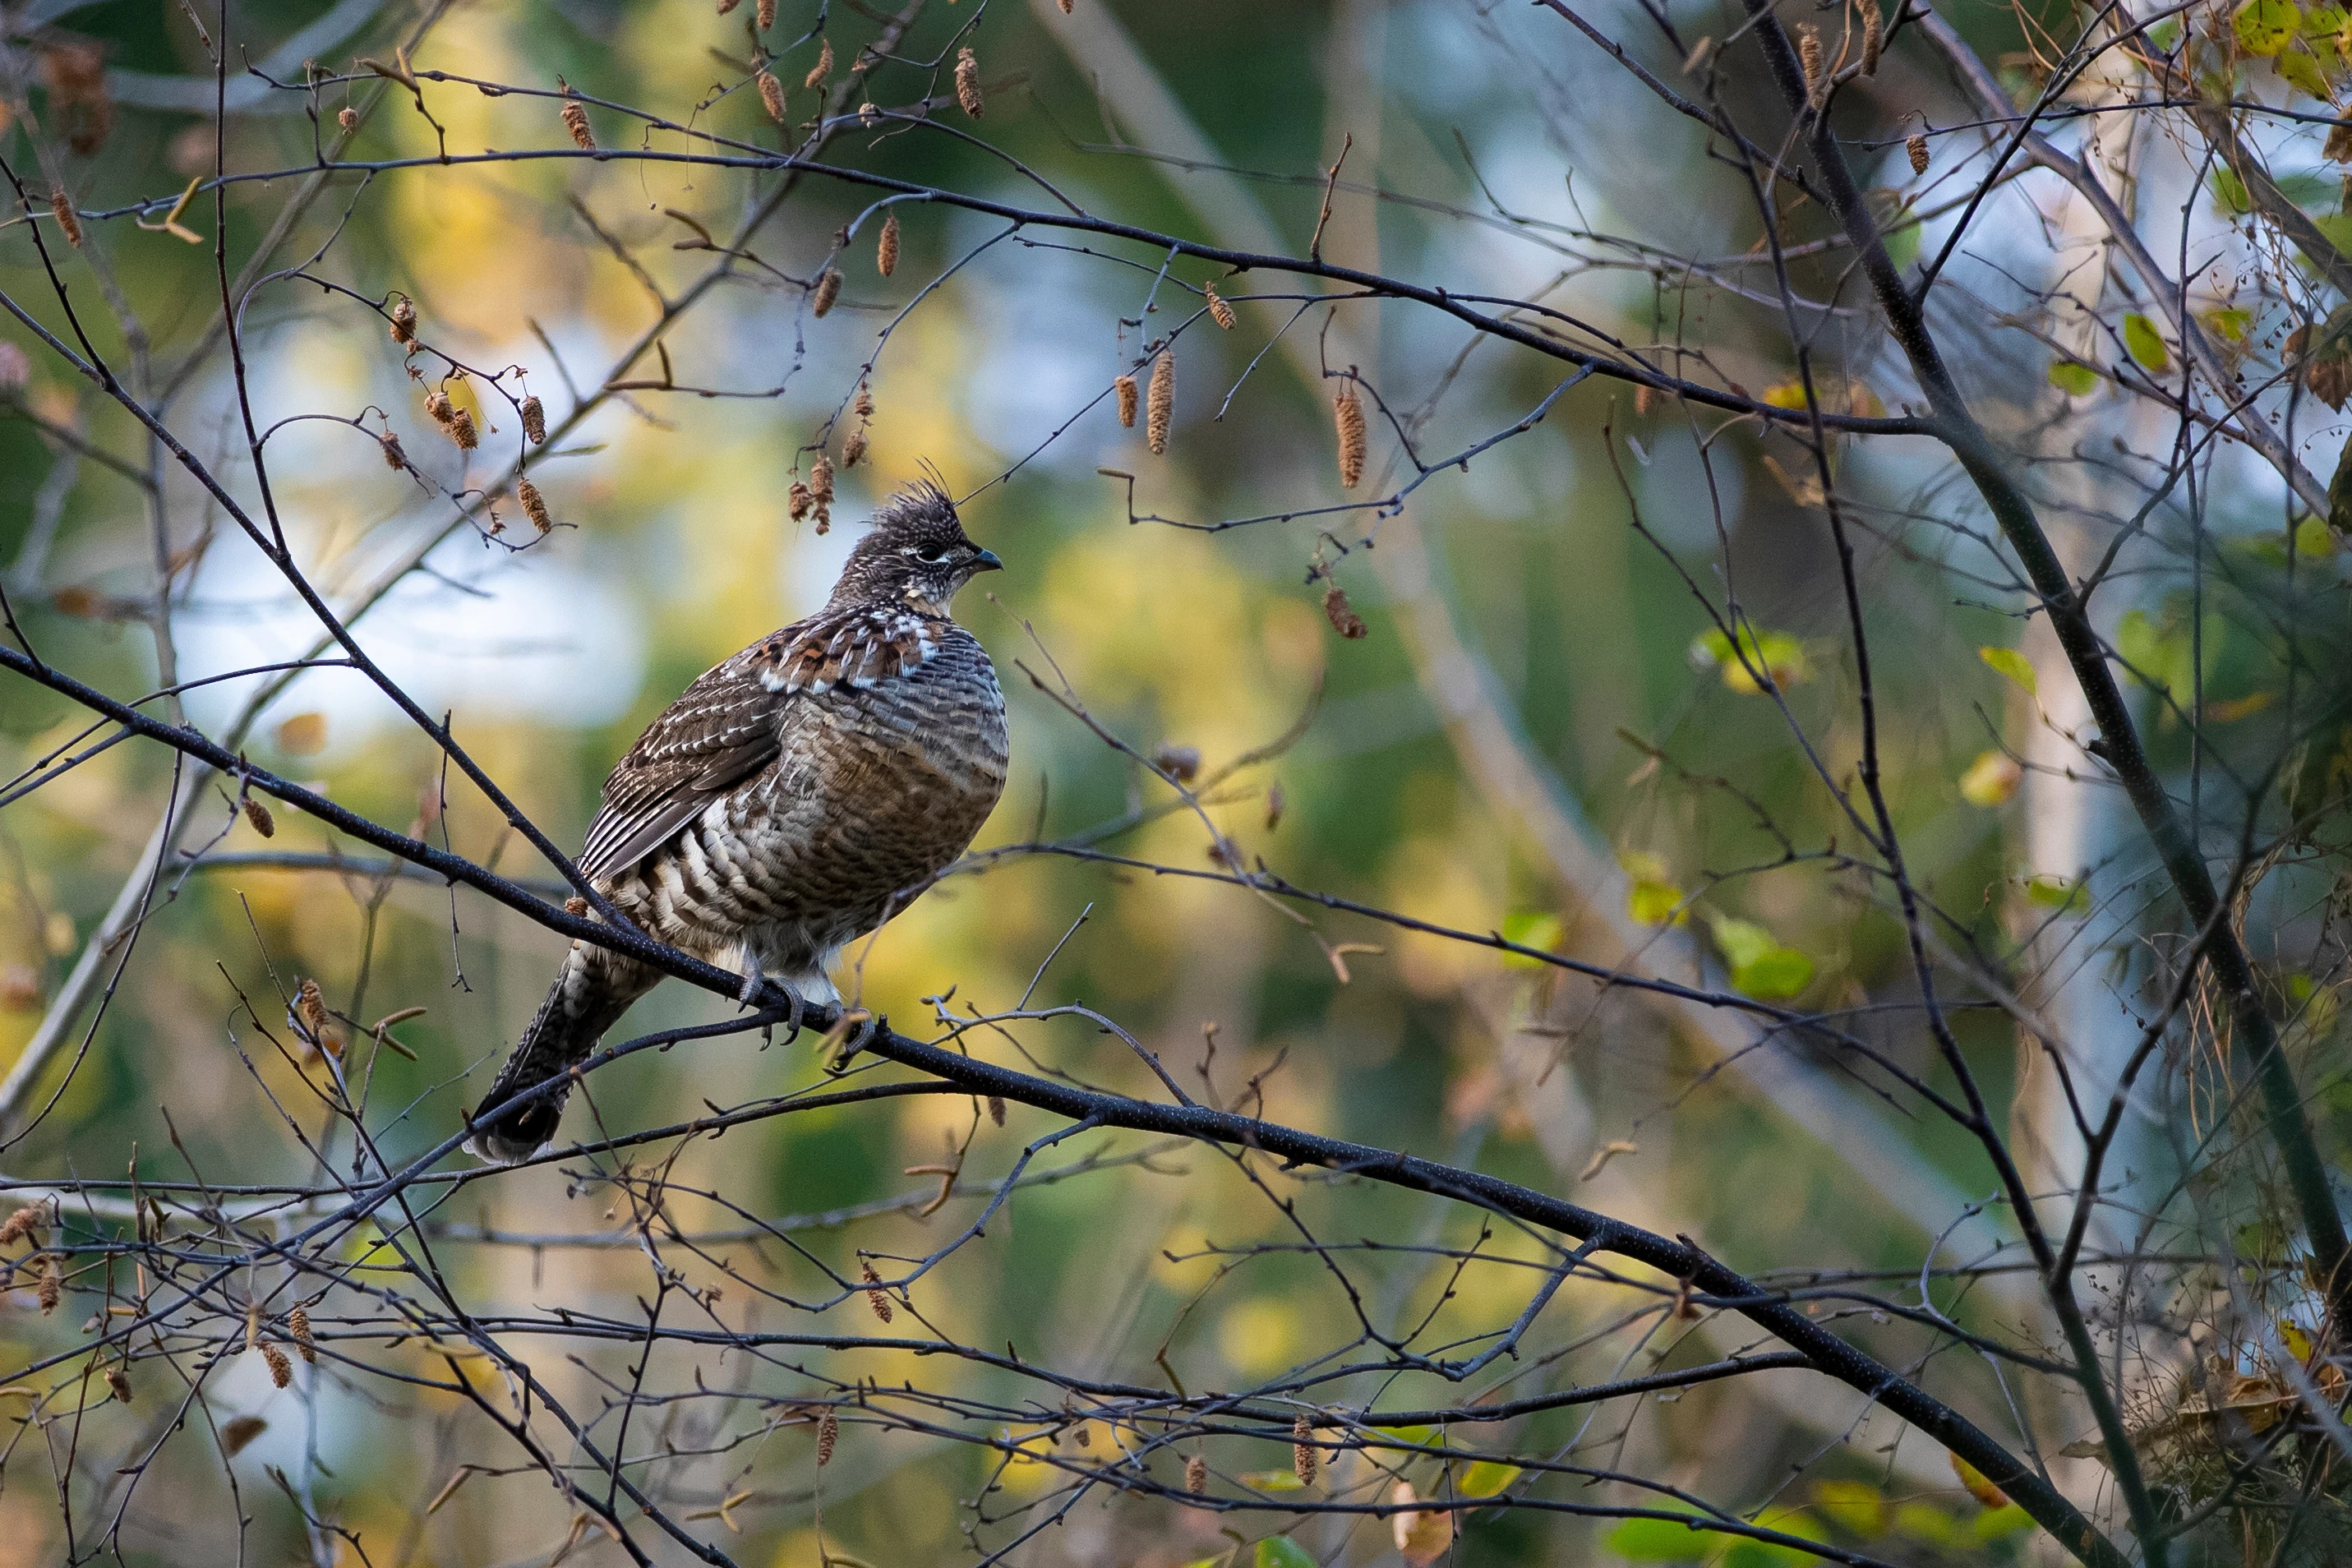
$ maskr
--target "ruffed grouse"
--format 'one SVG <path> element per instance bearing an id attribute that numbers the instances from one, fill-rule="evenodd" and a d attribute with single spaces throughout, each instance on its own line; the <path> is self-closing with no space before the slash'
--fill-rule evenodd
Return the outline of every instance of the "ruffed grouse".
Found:
<path id="1" fill-rule="evenodd" d="M 852 552 L 824 610 L 757 642 L 701 676 L 651 724 L 610 774 L 579 861 L 580 869 L 638 928 L 668 943 L 782 981 L 805 1001 L 838 1000 L 826 971 L 845 944 L 879 926 L 966 847 L 998 800 L 1007 773 L 1008 737 L 1003 693 L 982 645 L 950 616 L 950 600 L 973 576 L 1002 563 L 966 537 L 949 496 L 927 481 L 892 499 Z M 649 967 L 592 943 L 574 942 L 559 976 L 482 1103 L 485 1110 L 567 1071 L 661 976 Z M 553 1140 L 567 1090 L 560 1088 L 505 1115 L 478 1121 L 467 1147 L 479 1157 L 506 1163 L 528 1157 Z"/>

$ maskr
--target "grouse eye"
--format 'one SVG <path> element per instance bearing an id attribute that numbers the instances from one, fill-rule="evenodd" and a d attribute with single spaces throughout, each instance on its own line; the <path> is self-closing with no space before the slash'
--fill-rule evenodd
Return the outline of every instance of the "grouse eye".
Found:
<path id="1" fill-rule="evenodd" d="M 918 559 L 926 563 L 932 564 L 941 564 L 947 561 L 950 552 L 950 547 L 945 545 L 933 545 L 923 548 L 919 553 Z"/>

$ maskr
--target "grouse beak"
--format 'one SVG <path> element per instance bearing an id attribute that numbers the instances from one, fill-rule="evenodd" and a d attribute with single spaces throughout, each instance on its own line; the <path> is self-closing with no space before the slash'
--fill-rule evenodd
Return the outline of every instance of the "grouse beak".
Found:
<path id="1" fill-rule="evenodd" d="M 971 565 L 974 572 L 1003 570 L 1003 563 L 992 552 L 982 548 L 971 559 Z"/>

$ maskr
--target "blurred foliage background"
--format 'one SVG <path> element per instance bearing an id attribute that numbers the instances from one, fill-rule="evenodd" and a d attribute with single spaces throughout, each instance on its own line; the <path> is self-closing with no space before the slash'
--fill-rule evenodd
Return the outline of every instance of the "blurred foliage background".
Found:
<path id="1" fill-rule="evenodd" d="M 1901 929 L 1883 893 L 1837 856 L 1855 841 L 1793 731 L 1833 778 L 1855 757 L 1854 668 L 1804 456 L 1600 378 L 1568 391 L 1538 424 L 1416 488 L 1398 516 L 1309 510 L 1349 500 L 1334 472 L 1329 382 L 1352 365 L 1434 466 L 1535 409 L 1564 368 L 1394 302 L 1309 311 L 1296 280 L 898 203 L 905 253 L 887 279 L 874 266 L 872 192 L 806 179 L 664 339 L 677 384 L 606 397 L 531 468 L 560 527 L 480 532 L 372 437 L 388 428 L 444 492 L 505 484 L 515 416 L 476 381 L 483 448 L 445 441 L 368 300 L 414 301 L 437 351 L 496 371 L 520 365 L 556 422 L 709 263 L 677 211 L 725 236 L 772 189 L 775 174 L 661 162 L 495 161 L 335 176 L 275 264 L 313 271 L 259 289 L 245 317 L 255 415 L 272 437 L 274 493 L 304 567 L 331 597 L 424 553 L 358 626 L 369 647 L 562 845 L 635 731 L 698 671 L 820 604 L 861 517 L 930 464 L 1007 566 L 958 606 L 1005 678 L 1015 776 L 980 852 L 1139 821 L 1097 842 L 1177 872 L 1209 870 L 1202 826 L 1034 681 L 1148 752 L 1196 748 L 1205 771 L 1292 731 L 1212 795 L 1218 824 L 1291 882 L 1473 935 L 1622 958 L 1832 1016 L 1940 1089 Z M 1806 1031 L 1769 1039 L 1449 939 L 1215 881 L 1043 852 L 977 862 L 854 954 L 844 989 L 904 1029 L 944 1009 L 1081 1003 L 1115 1017 L 1181 1079 L 1278 1121 L 1447 1159 L 1689 1236 L 1737 1268 L 1913 1272 L 1945 1226 L 1958 1262 L 2009 1233 L 1963 1207 L 1994 1184 L 1969 1143 L 1881 1100 Z M 1215 238 L 1258 225 L 1288 252 L 1549 306 L 1633 343 L 1700 340 L 1724 382 L 1777 387 L 1792 375 L 1778 305 L 1671 258 L 1738 258 L 1759 243 L 1744 175 L 1553 16 L 1496 5 L 1344 0 L 1329 6 L 935 5 L 869 88 L 886 107 L 944 93 L 953 42 L 975 49 L 987 112 L 839 140 L 828 156 L 931 185 Z M 266 1018 L 301 976 L 349 1017 L 424 1007 L 370 1066 L 376 1133 L 394 1160 L 433 1146 L 469 1105 L 536 1003 L 562 944 L 520 916 L 428 881 L 270 868 L 237 858 L 336 847 L 282 813 L 274 840 L 233 819 L 217 789 L 194 806 L 191 847 L 220 833 L 223 865 L 168 871 L 132 960 L 65 1089 L 8 1158 L 19 1179 L 136 1169 L 260 1189 L 320 1175 L 278 1109 L 304 1117 L 300 1064 L 257 1036 L 239 998 Z M 2054 929 L 2074 965 L 2129 986 L 2145 866 L 2112 858 L 2118 805 L 2086 785 L 2018 773 L 2044 726 L 1992 557 L 1923 443 L 1869 439 L 1840 450 L 1873 537 L 1864 563 L 1887 787 L 1951 946 L 2007 963 Z M 234 276 L 257 252 L 334 116 L 362 109 L 354 161 L 566 142 L 553 101 L 426 79 L 429 118 L 380 77 L 318 93 L 228 89 L 230 171 L 289 171 L 199 197 L 188 245 L 123 213 L 211 171 L 207 46 L 180 5 L 36 2 L 11 11 L 6 147 L 28 180 L 62 171 L 93 233 L 64 265 L 82 320 L 109 356 L 171 367 L 219 315 L 215 222 Z M 1104 1380 L 1239 1389 L 1315 1361 L 1354 1334 L 1352 1308 L 1288 1218 L 1222 1156 L 1195 1147 L 1029 1189 L 913 1291 L 937 1333 Z M 316 1548 L 270 1477 L 315 1466 L 317 1493 L 378 1563 L 541 1561 L 614 1550 L 451 1394 L 325 1367 L 275 1389 L 238 1363 L 205 1395 L 214 1422 L 266 1422 L 228 1464 L 198 1441 L 166 1442 L 134 1489 L 84 1474 L 124 1562 L 281 1561 Z M 25 632 L 54 660 L 117 695 L 157 686 L 158 549 L 172 564 L 182 681 L 301 656 L 314 635 L 299 605 L 182 474 L 163 477 L 171 521 L 159 548 L 139 483 L 49 432 L 145 463 L 133 425 L 13 321 L 0 322 L 0 563 Z M 806 1425 L 776 1413 L 861 1379 L 1035 1402 L 1021 1379 L 902 1348 L 656 1352 L 663 1386 L 751 1391 L 744 1404 L 682 1395 L 631 1441 L 711 1450 L 676 1480 L 740 1563 L 963 1562 L 1066 1475 L 1029 1457 L 845 1421 L 821 1476 Z M 1917 1437 L 1796 1371 L 1514 1423 L 1496 1452 L 1572 1453 L 1899 1561 L 2008 1561 L 2047 1549 Z M 295 81 L 421 34 L 418 70 L 635 105 L 774 146 L 779 132 L 746 83 L 752 7 L 717 16 L 708 0 L 240 3 L 202 24 Z M 920 1257 L 979 1212 L 857 1207 L 924 1191 L 967 1135 L 975 1174 L 1055 1124 L 1017 1106 L 1001 1131 L 965 1100 L 920 1097 L 786 1116 L 688 1144 L 671 1173 L 786 1228 L 854 1279 L 862 1249 Z M 18 1050 L 146 843 L 172 760 L 140 744 L 114 746 L 0 814 L 0 1060 Z M 646 1257 L 610 1184 L 549 1165 L 453 1191 L 436 1259 L 488 1320 L 560 1307 L 628 1317 L 649 1284 Z M 547 869 L 348 670 L 311 670 L 271 699 L 244 742 L 252 760 L 518 877 Z M 1092 1499 L 1017 1552 L 1030 1562 L 1186 1563 L 1277 1533 L 1326 1563 L 1393 1560 L 1389 1522 Z M 1744 1326 L 1661 1310 L 1673 1284 L 1577 1282 L 1502 1398 L 1730 1353 Z M 687 1119 L 822 1078 L 807 1043 L 701 1042 L 622 1063 L 592 1084 L 611 1130 Z M 1802 1555 L 1671 1526 L 1498 1509 L 1470 1516 L 1454 1560 L 1489 1563 L 1707 1556 L 1745 1564 Z M 1496 1229 L 1469 1267 L 1443 1257 L 1364 1255 L 1382 1324 L 1489 1333 L 1524 1304 L 1527 1238 Z M 2139 438 L 2131 411 L 2071 401 L 1979 315 L 1947 308 L 1969 390 L 2026 446 Z M 0 1562 L 56 1562 L 68 1543 L 53 1479 L 80 1463 L 59 1430 L 26 1428 L 7 1451 Z M 1344 1182 L 1306 1184 L 1317 1232 L 1466 1247 L 1477 1216 Z M 795 126 L 816 112 L 820 25 L 844 70 L 877 24 L 859 6 L 787 1 L 768 36 Z M 196 363 L 169 399 L 173 426 L 245 495 L 253 491 L 225 356 Z M 788 491 L 876 355 L 869 453 L 840 479 L 829 532 L 787 516 Z M 968 1042 L 1141 1092 L 1128 1047 L 1082 1019 Z M 1183 323 L 1165 457 L 1105 396 L 1150 341 Z M 110 73 L 110 131 L 99 150 L 28 151 L 72 110 L 71 73 L 44 63 L 86 42 Z M 1955 1026 L 1995 1103 L 2032 1111 L 2013 1024 L 1996 1009 L 1955 1012 Z M 633 1365 L 627 1343 L 513 1347 L 587 1412 Z M 2204 527 L 2275 534 L 2284 503 L 2276 479 L 2222 454 Z M 731 1284 L 711 1311 L 736 1330 L 874 1332 L 853 1295 L 821 1316 Z M 17 766 L 83 724 L 63 700 L 16 681 L 0 692 L 0 742 Z M 177 1407 L 160 1381 L 128 1407 L 93 1410 L 88 1452 L 159 1441 Z M 1890 124 L 1948 88 L 1921 60 L 1895 57 L 1854 110 Z M 0 289 L 58 323 L 23 220 L 0 234 Z M 1832 318 L 1816 346 L 1894 402 L 1874 327 Z M 2269 666 L 2221 624 L 2204 647 L 2216 700 L 2246 699 Z M 772 1240 L 716 1248 L 771 1289 L 833 1293 Z M 1703 597 L 1736 594 L 1781 689 L 1747 680 Z M 69 1344 L 86 1309 L 0 1321 L 12 1366 Z M 1926 1342 L 1825 1289 L 1818 1310 L 1898 1358 Z M 2133 600 L 2149 659 L 2188 656 L 2161 581 Z M 2131 453 L 2074 490 L 2081 518 L 2130 511 Z M 1987 5 L 1953 8 L 1989 58 L 2025 47 L 2026 23 Z M 725 1016 L 669 986 L 633 1014 L 631 1032 Z M 1422 1373 L 1352 1390 L 1406 1409 L 1468 1396 Z M 1376 409 L 1371 474 L 1355 500 L 1416 476 Z M 235 679 L 188 693 L 198 723 L 226 724 L 259 688 Z M 1947 1393 L 1990 1411 L 2001 1397 L 1984 1367 L 1940 1363 Z M 2081 1411 L 2046 1393 L 2027 1415 L 2048 1440 L 2082 1435 Z M 1219 1476 L 1282 1469 L 1279 1447 L 1209 1453 Z M 592 102 L 606 147 L 676 146 Z M 2015 1326 L 1999 1279 L 1944 1304 Z M 1955 266 L 1990 294 L 2020 236 Z M 1874 178 L 1926 204 L 1896 138 Z M 1188 122 L 1213 162 L 1169 163 L 1162 132 Z M 803 285 L 837 261 L 841 300 L 821 320 Z M 737 1222 L 690 1194 L 668 1216 L 692 1229 Z M 1201 282 L 1240 305 L 1235 330 L 1199 318 Z M 1323 605 L 1336 583 L 1367 624 L 1341 637 Z M 106 310 L 110 292 L 135 307 L 149 341 L 133 345 Z M 1695 33 L 1731 25 L 1725 7 L 1675 5 Z M 2335 582 L 2324 532 L 2301 569 Z"/>

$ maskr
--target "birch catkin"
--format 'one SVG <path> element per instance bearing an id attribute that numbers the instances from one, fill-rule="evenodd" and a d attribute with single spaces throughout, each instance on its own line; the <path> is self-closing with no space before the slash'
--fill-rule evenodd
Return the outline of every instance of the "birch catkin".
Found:
<path id="1" fill-rule="evenodd" d="M 1206 307 L 1216 325 L 1222 330 L 1231 331 L 1237 323 L 1235 313 L 1231 304 L 1220 296 L 1213 284 L 1204 284 L 1203 291 Z"/>
<path id="2" fill-rule="evenodd" d="M 1927 136 L 1923 133 L 1915 132 L 1906 138 L 1906 146 L 1907 157 L 1914 174 L 1925 174 L 1929 165 L 1929 150 Z"/>
<path id="3" fill-rule="evenodd" d="M 1884 47 L 1884 20 L 1877 0 L 1860 0 L 1864 25 L 1861 61 L 1861 73 L 1866 77 L 1874 76 Z"/>
<path id="4" fill-rule="evenodd" d="M 763 67 L 757 72 L 756 84 L 763 107 L 772 121 L 782 124 L 785 112 L 784 92 L 780 81 Z"/>
<path id="5" fill-rule="evenodd" d="M 837 269 L 828 267 L 821 275 L 814 289 L 813 314 L 820 319 L 827 314 L 837 300 L 842 286 L 842 275 Z"/>
<path id="6" fill-rule="evenodd" d="M 758 0 L 755 11 L 756 26 L 759 31 L 764 32 L 773 28 L 777 15 L 777 0 Z"/>
<path id="7" fill-rule="evenodd" d="M 1163 455 L 1166 451 L 1172 417 L 1174 370 L 1171 349 L 1162 352 L 1154 363 L 1148 388 L 1146 410 L 1147 447 L 1153 455 Z"/>
<path id="8" fill-rule="evenodd" d="M 576 145 L 583 151 L 594 151 L 597 145 L 583 107 L 576 101 L 567 100 L 562 108 L 561 117 Z"/>
<path id="9" fill-rule="evenodd" d="M 1293 1431 L 1294 1444 L 1294 1474 L 1302 1487 L 1312 1486 L 1317 1474 L 1318 1455 L 1310 1441 L 1312 1429 L 1306 1415 L 1302 1412 L 1295 1419 Z"/>
<path id="10" fill-rule="evenodd" d="M 1818 104 L 1822 94 L 1823 59 L 1823 47 L 1820 33 L 1816 27 L 1807 23 L 1801 30 L 1799 41 L 1800 54 L 1809 100 Z"/>
<path id="11" fill-rule="evenodd" d="M 887 278 L 894 272 L 898 259 L 901 239 L 899 220 L 894 210 L 887 214 L 877 240 L 876 264 L 880 276 Z"/>
<path id="12" fill-rule="evenodd" d="M 967 47 L 960 48 L 954 72 L 955 91 L 960 105 L 968 115 L 975 119 L 981 118 L 983 110 L 983 102 L 975 55 L 972 49 Z"/>
<path id="13" fill-rule="evenodd" d="M 1335 420 L 1338 446 L 1338 464 L 1343 488 L 1353 489 L 1361 481 L 1367 449 L 1366 416 L 1351 385 L 1343 388 L 1335 401 Z"/>
<path id="14" fill-rule="evenodd" d="M 60 187 L 52 189 L 49 199 L 53 216 L 65 237 L 73 247 L 79 248 L 83 242 L 81 226 L 68 193 Z"/>
<path id="15" fill-rule="evenodd" d="M 541 401 L 534 395 L 526 395 L 520 404 L 520 416 L 522 427 L 527 439 L 533 445 L 543 444 L 546 438 L 544 410 Z"/>
<path id="16" fill-rule="evenodd" d="M 1114 380 L 1119 422 L 1123 427 L 1132 428 L 1136 422 L 1139 405 L 1139 390 L 1136 379 L 1132 374 L 1122 374 Z"/>
<path id="17" fill-rule="evenodd" d="M 829 38 L 821 38 L 821 55 L 804 78 L 803 87 L 809 89 L 817 88 L 828 79 L 835 66 L 835 54 Z"/>

